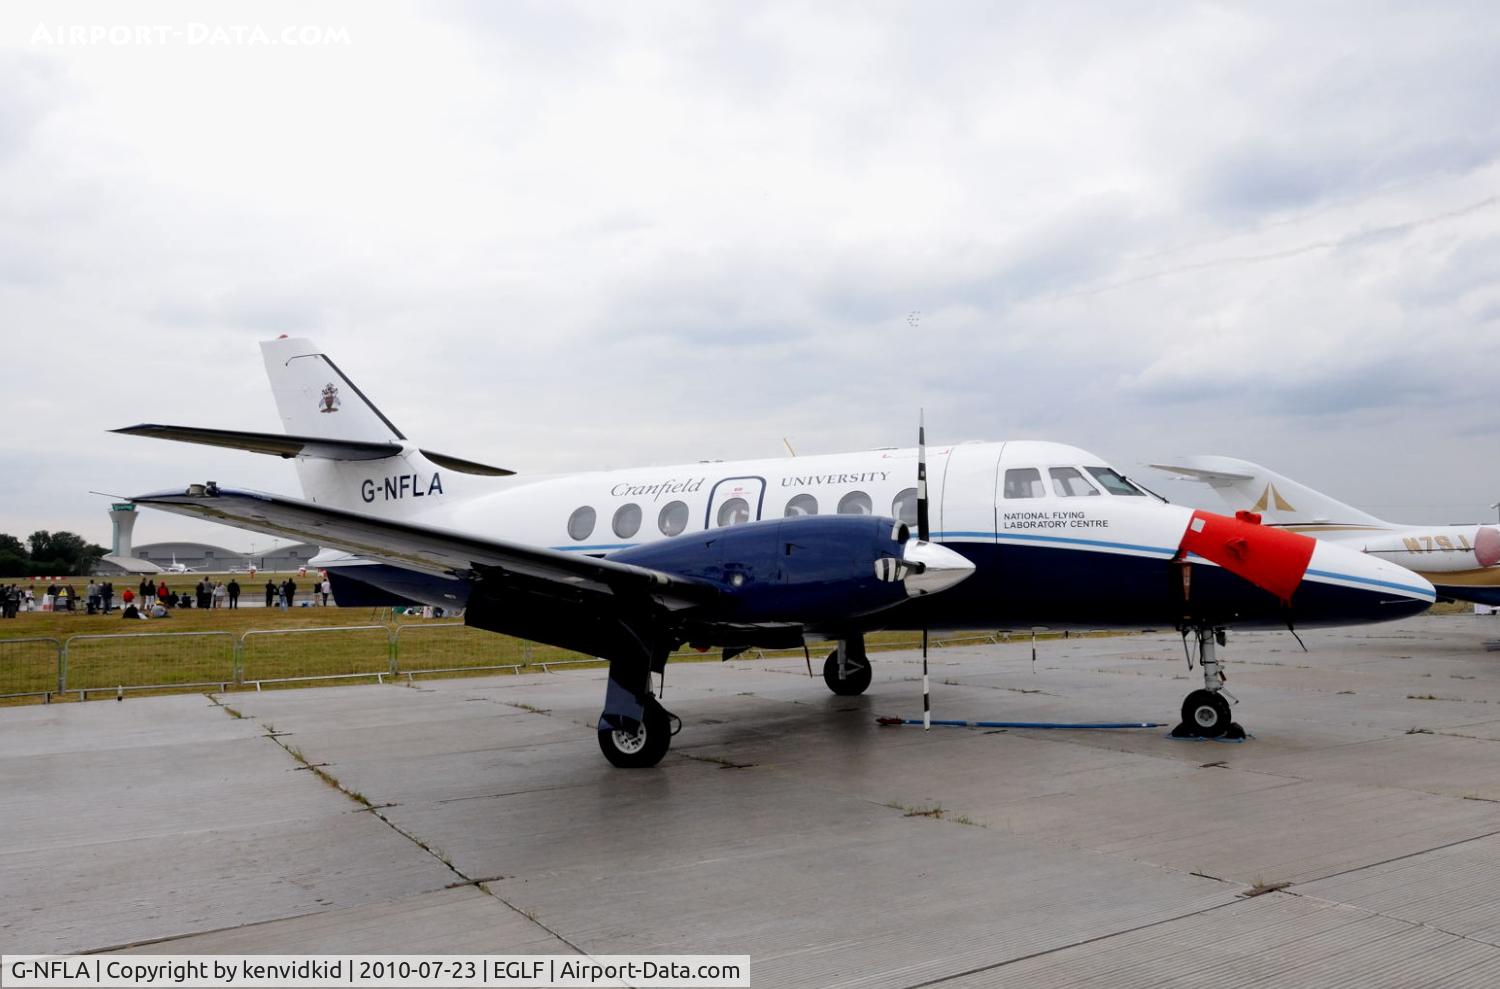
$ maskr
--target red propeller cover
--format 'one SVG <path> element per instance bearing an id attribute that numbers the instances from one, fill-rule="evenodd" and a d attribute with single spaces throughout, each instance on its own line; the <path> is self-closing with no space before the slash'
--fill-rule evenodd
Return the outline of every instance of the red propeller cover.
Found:
<path id="1" fill-rule="evenodd" d="M 1181 550 L 1195 554 L 1274 594 L 1284 602 L 1289 600 L 1305 574 L 1315 547 L 1315 540 L 1303 535 L 1202 511 L 1195 511 L 1182 540 Z"/>

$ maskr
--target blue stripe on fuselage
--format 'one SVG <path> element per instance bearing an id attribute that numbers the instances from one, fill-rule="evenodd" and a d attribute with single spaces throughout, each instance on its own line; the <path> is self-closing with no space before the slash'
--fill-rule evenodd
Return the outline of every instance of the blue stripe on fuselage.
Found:
<path id="1" fill-rule="evenodd" d="M 966 539 L 979 538 L 989 540 L 1014 540 L 1030 542 L 1045 542 L 1076 545 L 1104 550 L 1115 549 L 1147 553 L 1168 557 L 1175 555 L 1175 550 L 1159 547 L 1117 542 L 1113 542 L 1072 537 L 1061 537 L 1030 534 L 984 532 L 978 531 L 935 532 L 934 539 L 939 540 L 947 539 L 959 541 Z"/>
<path id="2" fill-rule="evenodd" d="M 1343 580 L 1366 585 L 1391 588 L 1429 601 L 1434 599 L 1434 594 L 1414 586 L 1400 583 L 1333 572 L 1308 569 L 1305 576 L 1322 577 Z"/>

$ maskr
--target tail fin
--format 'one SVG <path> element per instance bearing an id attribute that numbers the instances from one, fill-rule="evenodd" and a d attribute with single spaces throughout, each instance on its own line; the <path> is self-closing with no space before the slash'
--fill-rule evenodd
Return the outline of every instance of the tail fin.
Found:
<path id="1" fill-rule="evenodd" d="M 286 434 L 334 440 L 373 442 L 405 442 L 406 437 L 333 362 L 308 339 L 285 337 L 261 343 L 262 354 L 280 417 Z"/>
<path id="2" fill-rule="evenodd" d="M 1308 525 L 1342 525 L 1388 527 L 1386 522 L 1252 462 L 1232 458 L 1213 456 L 1190 456 L 1169 464 L 1150 464 L 1153 468 L 1207 483 L 1214 488 L 1231 510 L 1246 510 L 1261 514 L 1267 523 L 1291 526 Z"/>
<path id="3" fill-rule="evenodd" d="M 114 432 L 257 452 L 294 459 L 304 496 L 312 502 L 374 514 L 404 516 L 430 508 L 443 501 L 480 494 L 472 477 L 500 478 L 514 472 L 412 446 L 400 431 L 337 366 L 309 340 L 283 337 L 260 345 L 285 434 L 272 434 L 145 423 Z"/>

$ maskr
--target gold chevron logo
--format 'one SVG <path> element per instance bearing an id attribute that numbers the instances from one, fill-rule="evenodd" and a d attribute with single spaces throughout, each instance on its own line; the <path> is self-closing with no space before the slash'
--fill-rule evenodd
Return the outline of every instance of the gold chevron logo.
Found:
<path id="1" fill-rule="evenodd" d="M 1259 513 L 1267 511 L 1269 505 L 1273 505 L 1277 511 L 1296 512 L 1295 508 L 1286 501 L 1276 489 L 1272 483 L 1268 483 L 1258 501 L 1252 506 L 1251 511 Z"/>

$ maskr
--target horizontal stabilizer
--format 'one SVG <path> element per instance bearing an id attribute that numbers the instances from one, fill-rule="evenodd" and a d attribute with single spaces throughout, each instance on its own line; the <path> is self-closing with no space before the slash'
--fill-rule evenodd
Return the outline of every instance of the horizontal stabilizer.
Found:
<path id="1" fill-rule="evenodd" d="M 370 461 L 399 456 L 404 449 L 401 444 L 392 442 L 364 441 L 154 424 L 141 424 L 111 431 L 117 433 L 242 450 L 285 458 L 306 457 L 338 461 Z M 423 450 L 421 454 L 438 466 L 461 473 L 488 476 L 510 476 L 513 471 Z"/>
<path id="2" fill-rule="evenodd" d="M 1213 470 L 1195 466 L 1152 463 L 1147 466 L 1155 469 L 1184 476 L 1211 484 L 1216 487 L 1228 487 L 1235 483 L 1254 480 L 1254 475 L 1238 473 L 1221 470 Z"/>
<path id="3" fill-rule="evenodd" d="M 437 466 L 460 473 L 484 476 L 510 476 L 514 474 L 512 470 L 490 466 L 459 458 L 422 449 L 421 454 Z"/>

